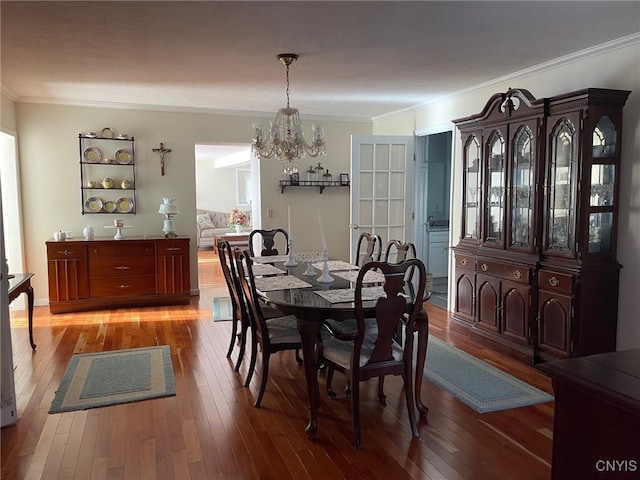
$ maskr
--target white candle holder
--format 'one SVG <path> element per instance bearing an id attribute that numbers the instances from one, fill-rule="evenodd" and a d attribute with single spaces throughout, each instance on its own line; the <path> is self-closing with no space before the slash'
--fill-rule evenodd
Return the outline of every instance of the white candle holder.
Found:
<path id="1" fill-rule="evenodd" d="M 322 275 L 316 280 L 320 283 L 330 283 L 334 281 L 334 278 L 330 276 L 329 272 L 328 259 L 328 249 L 324 248 L 322 254 L 323 252 L 323 256 L 324 262 Z"/>
<path id="2" fill-rule="evenodd" d="M 294 256 L 292 246 L 292 240 L 290 236 L 288 239 L 288 259 L 284 262 L 284 266 L 287 267 L 296 267 L 298 264 Z"/>

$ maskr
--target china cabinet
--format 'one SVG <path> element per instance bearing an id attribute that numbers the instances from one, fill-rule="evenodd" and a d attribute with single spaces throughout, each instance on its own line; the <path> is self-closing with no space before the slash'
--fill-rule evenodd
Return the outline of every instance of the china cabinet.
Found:
<path id="1" fill-rule="evenodd" d="M 615 348 L 619 264 L 615 258 L 622 119 L 622 108 L 630 92 L 599 89 L 587 89 L 551 98 L 537 99 L 523 88 L 493 95 L 479 114 L 453 121 L 461 132 L 463 177 L 461 236 L 454 250 L 456 258 L 454 324 L 467 329 L 473 337 L 523 361 L 532 362 L 611 351 Z"/>
<path id="2" fill-rule="evenodd" d="M 111 134 L 106 136 L 97 136 L 93 134 L 79 134 L 80 173 L 82 200 L 82 214 L 136 214 L 135 150 L 134 145 L 134 137 L 122 136 L 115 137 Z"/>
<path id="3" fill-rule="evenodd" d="M 168 239 L 157 237 L 133 237 L 120 240 L 97 237 L 93 239 L 60 241 L 50 240 L 46 242 L 48 270 L 49 302 L 51 313 L 58 313 L 117 307 L 182 304 L 188 303 L 190 299 L 190 276 L 189 237 Z"/>

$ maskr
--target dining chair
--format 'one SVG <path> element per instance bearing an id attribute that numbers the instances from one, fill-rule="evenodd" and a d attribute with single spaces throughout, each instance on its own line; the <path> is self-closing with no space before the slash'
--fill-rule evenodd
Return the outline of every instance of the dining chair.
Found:
<path id="1" fill-rule="evenodd" d="M 418 259 L 410 259 L 398 264 L 392 264 L 385 262 L 369 262 L 360 269 L 355 288 L 355 319 L 340 322 L 336 321 L 323 323 L 321 339 L 318 349 L 319 361 L 327 367 L 326 385 L 328 396 L 333 397 L 337 396 L 332 388 L 333 375 L 336 370 L 345 374 L 350 384 L 354 435 L 356 448 L 360 450 L 363 446 L 360 421 L 360 382 L 376 377 L 383 378 L 387 375 L 399 375 L 403 377 L 405 398 L 412 433 L 414 437 L 420 437 L 417 426 L 412 379 L 414 337 L 416 320 L 423 309 L 422 299 L 424 294 L 426 279 L 425 265 Z M 378 298 L 375 309 L 375 318 L 366 319 L 363 304 L 363 281 L 366 273 L 375 268 L 385 276 L 384 288 L 385 296 Z M 394 338 L 394 333 L 401 318 L 407 310 L 407 300 L 405 296 L 405 275 L 409 268 L 415 268 L 417 275 L 417 285 L 414 292 L 416 300 L 410 305 L 407 321 L 407 340 L 403 347 Z M 351 328 L 345 328 L 344 322 L 350 323 Z"/>
<path id="2" fill-rule="evenodd" d="M 275 353 L 287 350 L 295 350 L 295 354 L 298 364 L 302 363 L 299 353 L 301 342 L 297 325 L 298 319 L 293 315 L 283 315 L 276 318 L 265 318 L 257 292 L 252 267 L 252 262 L 249 251 L 237 251 L 235 252 L 237 271 L 242 291 L 247 304 L 251 328 L 252 347 L 251 359 L 245 387 L 249 387 L 255 368 L 258 345 L 261 349 L 262 375 L 260 389 L 255 402 L 255 407 L 260 407 L 267 385 L 270 356 Z"/>
<path id="3" fill-rule="evenodd" d="M 382 240 L 380 236 L 381 235 L 365 232 L 360 235 L 357 243 L 355 261 L 355 266 L 362 266 L 367 263 L 373 261 L 379 261 L 381 257 L 382 247 Z"/>
<path id="4" fill-rule="evenodd" d="M 246 334 L 250 324 L 249 316 L 244 299 L 241 293 L 234 258 L 233 251 L 228 241 L 223 240 L 219 240 L 217 244 L 218 257 L 220 262 L 222 271 L 227 285 L 232 307 L 232 329 L 230 342 L 226 356 L 230 358 L 235 344 L 239 343 L 239 348 L 238 356 L 234 368 L 238 372 L 244 355 L 246 344 Z"/>
<path id="5" fill-rule="evenodd" d="M 279 255 L 279 250 L 275 247 L 276 243 L 281 243 L 284 239 L 284 248 L 285 250 L 283 254 L 289 254 L 289 236 L 287 230 L 279 228 L 269 230 L 257 229 L 252 231 L 249 236 L 249 244 L 251 256 L 258 256 L 254 250 L 254 237 L 260 236 L 261 244 L 261 248 L 259 256 L 268 256 Z"/>
<path id="6" fill-rule="evenodd" d="M 400 242 L 402 241 L 392 239 L 387 244 L 385 249 L 384 260 L 389 263 L 400 263 L 408 259 L 417 258 L 416 249 L 414 244 L 410 242 Z M 413 268 L 407 271 L 407 281 L 411 281 L 415 269 Z"/>

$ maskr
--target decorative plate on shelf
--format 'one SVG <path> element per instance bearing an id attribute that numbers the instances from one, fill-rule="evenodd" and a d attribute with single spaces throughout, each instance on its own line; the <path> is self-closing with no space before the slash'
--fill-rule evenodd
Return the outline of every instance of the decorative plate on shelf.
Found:
<path id="1" fill-rule="evenodd" d="M 126 140 L 128 139 L 128 135 L 123 133 L 119 134 L 116 138 L 122 140 Z"/>
<path id="2" fill-rule="evenodd" d="M 106 201 L 104 205 L 104 210 L 109 213 L 111 213 L 115 212 L 117 208 L 116 204 L 112 201 Z"/>
<path id="3" fill-rule="evenodd" d="M 114 136 L 114 131 L 109 127 L 104 127 L 101 132 L 101 136 L 104 138 L 112 139 Z"/>
<path id="4" fill-rule="evenodd" d="M 96 147 L 89 147 L 84 150 L 83 155 L 84 161 L 88 163 L 96 163 L 100 162 L 102 158 L 102 154 L 101 150 Z"/>
<path id="5" fill-rule="evenodd" d="M 85 205 L 85 206 L 88 211 L 95 212 L 99 212 L 101 211 L 103 207 L 103 203 L 101 199 L 97 197 L 91 197 L 86 200 Z"/>
<path id="6" fill-rule="evenodd" d="M 116 161 L 120 164 L 129 164 L 131 163 L 133 158 L 131 152 L 127 149 L 120 149 L 116 152 L 115 157 Z"/>
<path id="7" fill-rule="evenodd" d="M 91 138 L 95 138 L 97 136 L 95 132 L 87 132 L 83 134 L 84 137 Z"/>
<path id="8" fill-rule="evenodd" d="M 128 197 L 123 197 L 119 199 L 118 199 L 116 203 L 118 211 L 124 213 L 128 213 L 132 211 L 133 209 L 134 203 L 132 199 Z"/>

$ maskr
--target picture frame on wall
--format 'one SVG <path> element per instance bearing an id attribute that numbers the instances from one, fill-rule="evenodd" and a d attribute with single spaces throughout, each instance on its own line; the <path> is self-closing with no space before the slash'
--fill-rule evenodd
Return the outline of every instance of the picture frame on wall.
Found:
<path id="1" fill-rule="evenodd" d="M 341 173 L 340 176 L 340 185 L 344 186 L 348 186 L 349 184 L 349 175 L 346 173 Z"/>

